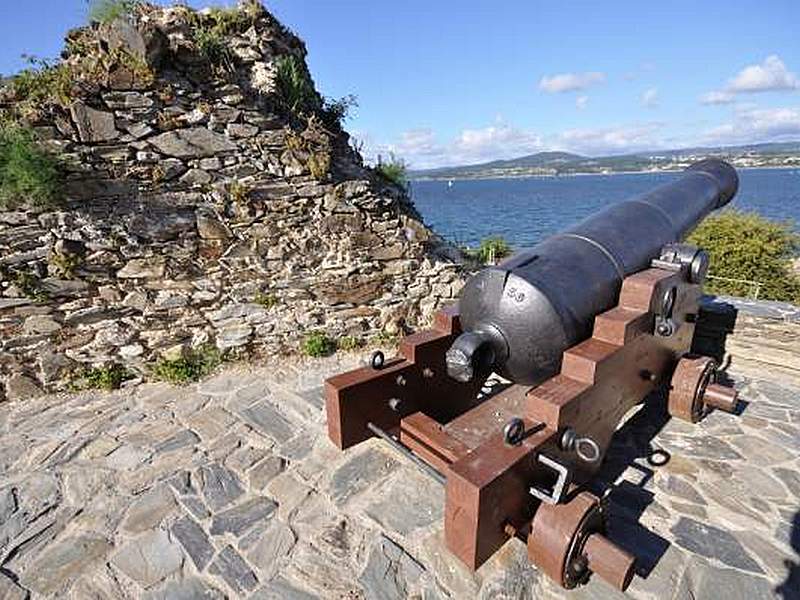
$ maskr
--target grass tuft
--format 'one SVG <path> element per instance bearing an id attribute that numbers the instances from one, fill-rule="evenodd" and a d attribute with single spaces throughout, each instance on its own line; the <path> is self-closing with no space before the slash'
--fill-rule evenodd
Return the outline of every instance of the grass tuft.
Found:
<path id="1" fill-rule="evenodd" d="M 260 305 L 266 309 L 270 309 L 278 304 L 278 298 L 273 294 L 261 292 L 258 292 L 253 299 L 253 303 Z"/>
<path id="2" fill-rule="evenodd" d="M 208 344 L 195 349 L 189 350 L 183 357 L 172 359 L 161 359 L 152 368 L 153 375 L 158 379 L 177 385 L 182 385 L 198 381 L 213 372 L 222 362 L 223 358 L 222 354 L 215 346 Z"/>
<path id="3" fill-rule="evenodd" d="M 97 390 L 112 391 L 120 388 L 123 382 L 133 377 L 133 374 L 120 364 L 115 363 L 85 370 L 71 386 L 75 390 Z"/>
<path id="4" fill-rule="evenodd" d="M 302 350 L 305 355 L 312 357 L 319 357 L 328 356 L 332 354 L 337 350 L 337 345 L 335 341 L 331 339 L 323 332 L 313 332 L 306 336 L 302 344 Z"/>
<path id="5" fill-rule="evenodd" d="M 309 73 L 303 61 L 292 55 L 287 55 L 279 58 L 276 62 L 276 90 L 279 97 L 286 109 L 296 114 L 305 113 L 313 113 L 322 109 L 322 101 L 315 89 Z"/>
<path id="6" fill-rule="evenodd" d="M 505 239 L 499 236 L 493 236 L 482 239 L 477 249 L 472 250 L 468 250 L 468 254 L 483 264 L 494 264 L 511 254 L 511 247 Z"/>
<path id="7" fill-rule="evenodd" d="M 390 155 L 389 162 L 384 162 L 380 156 L 375 169 L 383 178 L 396 185 L 404 188 L 408 185 L 407 172 L 407 165 L 403 160 L 393 155 Z"/>
<path id="8" fill-rule="evenodd" d="M 344 336 L 339 339 L 337 345 L 339 349 L 346 351 L 353 351 L 361 347 L 362 343 L 360 339 L 354 336 Z"/>

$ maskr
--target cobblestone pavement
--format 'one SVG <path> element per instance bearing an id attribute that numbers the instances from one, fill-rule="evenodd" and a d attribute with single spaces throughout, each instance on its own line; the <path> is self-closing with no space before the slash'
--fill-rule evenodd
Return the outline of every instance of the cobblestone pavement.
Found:
<path id="1" fill-rule="evenodd" d="M 324 436 L 323 377 L 356 364 L 352 356 L 321 361 L 252 370 L 230 370 L 188 389 L 153 383 L 114 393 L 51 397 L 0 406 L 0 598 L 222 598 L 292 599 L 321 598 L 611 598 L 619 595 L 596 578 L 576 592 L 563 593 L 528 564 L 523 543 L 513 539 L 474 575 L 447 553 L 442 542 L 443 489 L 377 439 L 341 454 Z M 662 419 L 655 410 L 642 410 L 621 430 L 603 474 L 618 483 L 611 495 L 611 538 L 641 556 L 640 573 L 628 592 L 634 598 L 798 598 L 800 530 L 800 386 L 770 379 L 769 373 L 731 373 L 748 404 L 740 417 L 713 412 L 699 427 Z M 645 459 L 650 448 L 666 449 L 672 458 L 664 467 L 649 467 Z"/>

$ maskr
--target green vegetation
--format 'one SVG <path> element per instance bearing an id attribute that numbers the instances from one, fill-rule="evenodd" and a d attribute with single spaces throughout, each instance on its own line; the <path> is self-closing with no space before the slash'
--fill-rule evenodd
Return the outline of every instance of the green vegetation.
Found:
<path id="1" fill-rule="evenodd" d="M 93 389 L 109 391 L 119 389 L 124 381 L 132 378 L 134 376 L 123 366 L 117 363 L 113 363 L 109 365 L 88 369 L 81 373 L 77 380 L 73 382 L 71 387 L 75 390 L 85 390 Z"/>
<path id="2" fill-rule="evenodd" d="M 33 131 L 29 128 L 10 121 L 0 122 L 0 209 L 12 209 L 21 204 L 27 203 L 37 206 L 50 206 L 54 204 L 62 182 L 61 173 L 56 159 L 39 145 Z"/>
<path id="3" fill-rule="evenodd" d="M 129 17 L 137 6 L 141 3 L 140 0 L 89 0 L 89 21 L 99 23 L 109 23 L 120 18 L 125 18 Z"/>
<path id="4" fill-rule="evenodd" d="M 118 67 L 122 67 L 129 72 L 139 85 L 151 86 L 155 79 L 155 74 L 146 61 L 132 54 L 123 48 L 94 52 L 90 50 L 83 37 L 78 36 L 68 42 L 67 50 L 70 60 L 66 62 L 50 61 L 27 56 L 29 66 L 13 77 L 10 86 L 15 102 L 15 113 L 27 120 L 33 122 L 41 118 L 43 111 L 54 106 L 66 106 L 75 98 L 98 85 L 103 84 L 108 74 Z"/>
<path id="5" fill-rule="evenodd" d="M 75 272 L 83 263 L 82 259 L 79 255 L 73 254 L 61 254 L 55 253 L 50 258 L 50 264 L 54 269 L 57 275 L 61 276 L 67 279 L 71 279 L 75 276 Z"/>
<path id="6" fill-rule="evenodd" d="M 357 97 L 351 94 L 338 99 L 325 98 L 321 112 L 322 119 L 326 126 L 332 129 L 340 129 L 352 110 L 358 106 Z"/>
<path id="7" fill-rule="evenodd" d="M 40 278 L 36 275 L 27 271 L 18 271 L 13 274 L 13 283 L 17 286 L 24 296 L 36 302 L 46 302 L 50 299 L 50 295 L 44 287 Z"/>
<path id="8" fill-rule="evenodd" d="M 319 357 L 327 356 L 336 352 L 337 346 L 335 340 L 330 339 L 324 332 L 311 332 L 304 340 L 302 344 L 302 352 L 308 356 Z"/>
<path id="9" fill-rule="evenodd" d="M 192 38 L 199 51 L 215 69 L 233 71 L 233 54 L 228 44 L 228 37 L 232 34 L 243 32 L 253 24 L 253 13 L 246 8 L 223 8 L 215 7 L 207 14 L 192 14 L 191 20 Z"/>
<path id="10" fill-rule="evenodd" d="M 493 264 L 511 254 L 511 247 L 505 239 L 499 236 L 493 236 L 482 239 L 477 249 L 467 251 L 467 254 L 483 264 Z"/>
<path id="11" fill-rule="evenodd" d="M 279 58 L 276 62 L 276 87 L 278 95 L 286 109 L 294 113 L 314 113 L 322 108 L 321 98 L 315 89 L 309 73 L 303 61 L 292 55 L 287 55 Z"/>
<path id="12" fill-rule="evenodd" d="M 352 351 L 357 349 L 361 347 L 361 340 L 354 336 L 344 336 L 338 340 L 337 347 L 342 350 L 347 351 Z"/>
<path id="13" fill-rule="evenodd" d="M 385 330 L 381 330 L 376 336 L 375 339 L 379 344 L 388 345 L 396 345 L 398 342 L 398 335 L 390 333 Z"/>
<path id="14" fill-rule="evenodd" d="M 307 166 L 311 174 L 316 180 L 321 181 L 326 179 L 330 169 L 331 163 L 331 156 L 329 151 L 317 151 L 310 155 L 307 162 Z"/>
<path id="15" fill-rule="evenodd" d="M 195 44 L 200 52 L 211 65 L 218 68 L 229 69 L 232 62 L 232 55 L 230 50 L 222 33 L 212 27 L 201 26 L 194 30 L 193 35 Z"/>
<path id="16" fill-rule="evenodd" d="M 237 204 L 245 204 L 249 199 L 250 194 L 252 190 L 249 186 L 237 180 L 233 180 L 228 186 L 228 195 L 233 202 Z"/>
<path id="17" fill-rule="evenodd" d="M 408 183 L 407 172 L 407 165 L 403 160 L 393 155 L 390 155 L 389 162 L 384 162 L 382 158 L 378 156 L 378 162 L 375 169 L 379 174 L 389 181 L 401 187 L 406 187 Z"/>
<path id="18" fill-rule="evenodd" d="M 29 65 L 12 78 L 11 87 L 15 98 L 21 105 L 20 109 L 23 114 L 31 112 L 39 107 L 50 104 L 67 104 L 73 96 L 74 79 L 73 74 L 67 64 L 50 61 L 33 57 L 26 57 Z"/>
<path id="19" fill-rule="evenodd" d="M 253 302 L 267 309 L 269 309 L 277 305 L 278 301 L 277 297 L 273 294 L 269 293 L 259 292 L 254 296 Z"/>
<path id="20" fill-rule="evenodd" d="M 156 378 L 177 385 L 181 385 L 197 381 L 211 373 L 222 363 L 223 357 L 220 351 L 214 345 L 209 344 L 187 351 L 183 357 L 171 359 L 162 359 L 153 366 L 152 372 Z"/>
<path id="21" fill-rule="evenodd" d="M 800 249 L 800 236 L 793 232 L 791 223 L 770 221 L 754 213 L 729 210 L 705 220 L 691 235 L 687 241 L 707 250 L 711 257 L 709 275 L 726 279 L 709 279 L 705 289 L 712 293 L 739 296 L 754 296 L 757 290 L 759 299 L 800 302 L 800 277 L 791 272 L 790 261 Z"/>
<path id="22" fill-rule="evenodd" d="M 324 98 L 316 91 L 310 74 L 304 62 L 293 55 L 286 55 L 277 59 L 276 88 L 278 96 L 285 109 L 297 115 L 304 115 L 308 117 L 318 115 L 325 127 L 336 130 L 341 128 L 343 122 L 353 108 L 357 106 L 357 98 L 353 95 L 348 95 L 338 99 Z"/>

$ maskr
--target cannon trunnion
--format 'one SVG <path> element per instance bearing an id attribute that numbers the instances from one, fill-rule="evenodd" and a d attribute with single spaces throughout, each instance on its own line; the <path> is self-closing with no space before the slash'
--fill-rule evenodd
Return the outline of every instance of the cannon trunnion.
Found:
<path id="1" fill-rule="evenodd" d="M 716 365 L 711 358 L 688 355 L 708 260 L 704 252 L 679 242 L 706 214 L 730 200 L 738 187 L 735 171 L 723 161 L 704 161 L 690 167 L 685 176 L 642 197 L 607 208 L 576 227 L 475 276 L 463 290 L 458 306 L 437 312 L 432 328 L 403 338 L 396 358 L 373 357 L 372 365 L 329 378 L 325 387 L 329 437 L 342 450 L 378 434 L 445 484 L 445 537 L 448 549 L 475 570 L 513 536 L 527 540 L 529 559 L 563 587 L 575 587 L 593 572 L 621 590 L 626 588 L 634 573 L 634 557 L 606 537 L 607 512 L 603 499 L 588 490 L 620 423 L 637 403 L 665 401 L 671 415 L 694 423 L 712 408 L 734 411 L 737 393 L 716 383 Z M 487 376 L 493 371 L 505 375 L 512 384 L 495 390 L 487 388 Z"/>

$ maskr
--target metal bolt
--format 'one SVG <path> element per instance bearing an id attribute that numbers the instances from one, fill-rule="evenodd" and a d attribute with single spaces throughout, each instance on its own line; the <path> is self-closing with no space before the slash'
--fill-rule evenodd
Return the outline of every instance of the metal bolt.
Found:
<path id="1" fill-rule="evenodd" d="M 388 402 L 390 409 L 395 412 L 398 412 L 402 404 L 402 400 L 398 398 L 391 398 Z"/>
<path id="2" fill-rule="evenodd" d="M 525 426 L 524 421 L 520 418 L 511 418 L 503 429 L 504 440 L 506 444 L 513 445 L 517 445 L 522 441 L 525 431 Z"/>
<path id="3" fill-rule="evenodd" d="M 434 376 L 434 372 L 431 368 L 427 367 L 423 369 L 422 374 L 424 378 L 429 379 L 433 378 Z"/>
<path id="4" fill-rule="evenodd" d="M 400 386 L 405 386 L 406 384 L 406 378 L 402 375 L 398 375 L 396 379 L 396 384 Z"/>

